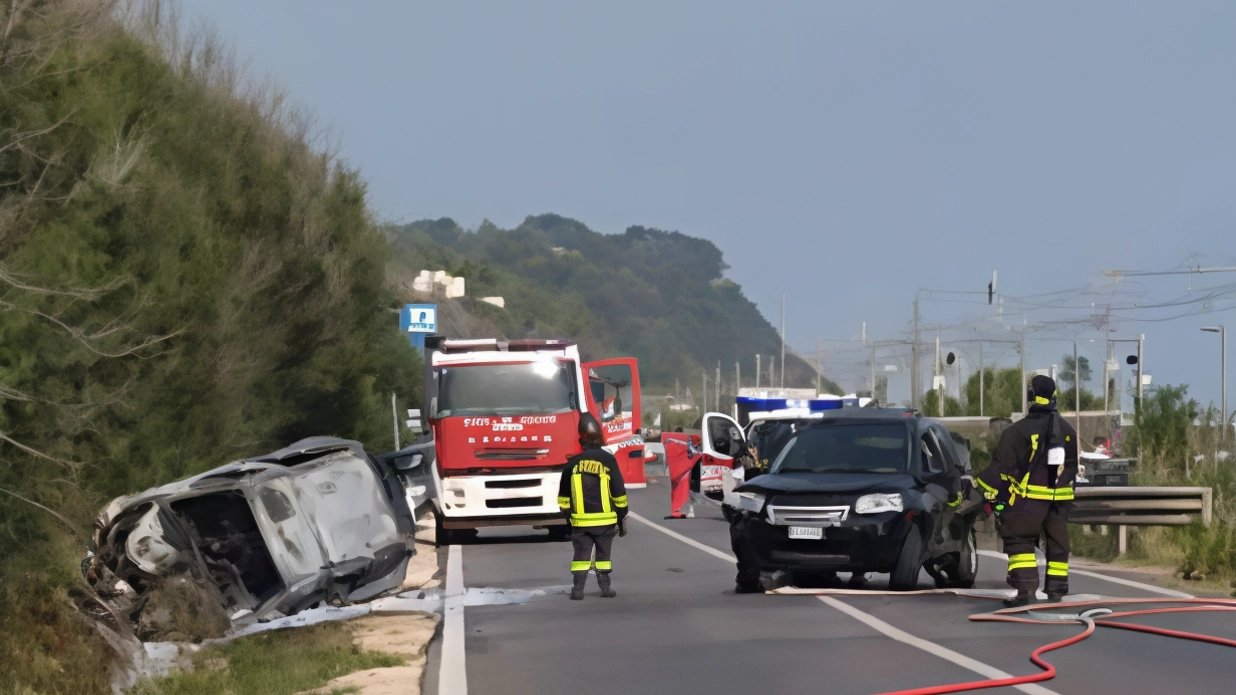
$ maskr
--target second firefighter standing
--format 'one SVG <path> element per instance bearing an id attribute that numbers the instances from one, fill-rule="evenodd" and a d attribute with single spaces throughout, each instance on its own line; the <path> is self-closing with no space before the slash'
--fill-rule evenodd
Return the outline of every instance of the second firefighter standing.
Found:
<path id="1" fill-rule="evenodd" d="M 1077 431 L 1056 412 L 1056 384 L 1050 377 L 1039 375 L 1032 380 L 1028 416 L 1009 426 L 1002 434 L 988 466 L 975 479 L 996 510 L 998 531 L 1008 558 L 1007 581 L 1017 592 L 1015 597 L 1005 602 L 1009 607 L 1022 606 L 1032 602 L 1039 586 L 1038 563 L 1035 551 L 1042 536 L 1047 564 L 1045 590 L 1049 600 L 1058 601 L 1069 591 L 1068 578 L 1069 543 L 1067 521 L 1073 503 L 1078 464 Z"/>
<path id="2" fill-rule="evenodd" d="M 615 535 L 625 535 L 624 520 L 627 513 L 627 493 L 616 459 L 601 447 L 603 443 L 600 423 L 590 414 L 584 413 L 579 424 L 579 434 L 583 452 L 569 459 L 561 477 L 558 501 L 563 514 L 572 527 L 571 539 L 574 553 L 571 565 L 573 584 L 570 596 L 571 600 L 582 600 L 589 571 L 594 567 L 601 596 L 608 598 L 617 595 L 611 586 L 610 575 L 612 570 L 611 549 Z"/>

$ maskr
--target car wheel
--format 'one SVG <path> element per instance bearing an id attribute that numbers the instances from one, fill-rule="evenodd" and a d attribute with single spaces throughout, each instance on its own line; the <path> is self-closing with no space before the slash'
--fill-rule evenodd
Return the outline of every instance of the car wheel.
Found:
<path id="1" fill-rule="evenodd" d="M 978 560 L 976 531 L 972 525 L 968 532 L 960 553 L 956 576 L 949 584 L 950 587 L 968 589 L 973 587 L 977 576 L 977 566 Z"/>
<path id="2" fill-rule="evenodd" d="M 890 576 L 889 588 L 894 591 L 907 591 L 912 590 L 917 586 L 919 574 L 922 564 L 922 535 L 917 526 L 912 526 L 903 544 L 896 564 Z"/>

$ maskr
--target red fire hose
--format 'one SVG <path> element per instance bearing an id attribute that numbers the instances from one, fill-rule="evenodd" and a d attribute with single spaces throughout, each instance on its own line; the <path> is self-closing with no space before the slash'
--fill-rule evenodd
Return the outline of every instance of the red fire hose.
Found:
<path id="1" fill-rule="evenodd" d="M 1056 668 L 1042 658 L 1043 654 L 1080 642 L 1093 634 L 1097 625 L 1236 647 L 1236 640 L 1214 636 L 1131 623 L 1118 622 L 1115 618 L 1164 613 L 1222 611 L 1236 611 L 1236 601 L 1221 599 L 1109 599 L 1104 601 L 1093 601 L 1020 607 L 970 616 L 971 621 L 1007 622 L 1057 625 L 1070 620 L 1086 623 L 1086 629 L 1077 635 L 1039 647 L 1031 653 L 1030 659 L 1043 672 L 1017 677 L 977 681 L 888 692 L 879 695 L 941 695 L 989 688 L 1021 685 L 1049 680 L 1056 676 Z M 1092 610 L 1087 613 L 1101 613 L 1102 617 L 1084 614 L 1048 619 L 1020 616 L 1020 613 L 1086 606 L 1101 606 L 1136 604 L 1165 604 L 1178 604 L 1166 607 L 1117 612 L 1106 609 Z"/>

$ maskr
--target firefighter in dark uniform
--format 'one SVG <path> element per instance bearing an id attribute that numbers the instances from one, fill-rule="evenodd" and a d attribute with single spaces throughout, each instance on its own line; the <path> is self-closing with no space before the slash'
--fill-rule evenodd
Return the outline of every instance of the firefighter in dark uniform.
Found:
<path id="1" fill-rule="evenodd" d="M 627 511 L 627 494 L 616 459 L 602 448 L 601 426 L 594 416 L 584 413 L 579 424 L 580 442 L 585 451 L 568 460 L 561 478 L 558 501 L 560 509 L 572 527 L 571 537 L 574 553 L 571 565 L 573 584 L 570 596 L 571 600 L 582 600 L 589 570 L 595 566 L 600 595 L 607 598 L 616 596 L 616 592 L 611 588 L 610 575 L 612 569 L 611 548 L 615 535 L 625 535 L 623 524 Z"/>
<path id="2" fill-rule="evenodd" d="M 1036 552 L 1040 536 L 1044 537 L 1047 565 L 1045 590 L 1050 601 L 1059 601 L 1068 591 L 1068 569 L 1069 547 L 1067 521 L 1074 497 L 1074 485 L 1078 468 L 1076 431 L 1057 412 L 1055 401 L 1056 385 L 1050 377 L 1039 375 L 1031 381 L 1032 404 L 1026 417 L 1011 425 L 1002 433 L 989 466 L 976 477 L 977 484 L 994 506 L 998 528 L 1008 559 L 1007 581 L 1018 593 L 1005 604 L 1010 607 L 1023 606 L 1032 602 L 1039 585 Z"/>

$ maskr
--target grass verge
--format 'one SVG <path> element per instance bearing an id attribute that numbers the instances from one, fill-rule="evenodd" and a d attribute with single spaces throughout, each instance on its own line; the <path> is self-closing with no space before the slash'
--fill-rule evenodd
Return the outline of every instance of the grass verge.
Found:
<path id="1" fill-rule="evenodd" d="M 351 626 L 345 622 L 331 622 L 295 629 L 270 631 L 204 649 L 193 657 L 193 671 L 177 673 L 163 678 L 143 680 L 129 692 L 133 695 L 216 695 L 226 693 L 250 695 L 289 695 L 322 687 L 334 678 L 357 671 L 403 665 L 404 657 L 363 650 L 355 644 Z"/>

